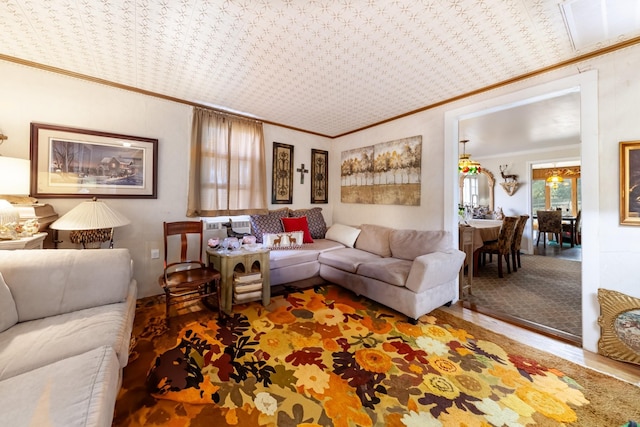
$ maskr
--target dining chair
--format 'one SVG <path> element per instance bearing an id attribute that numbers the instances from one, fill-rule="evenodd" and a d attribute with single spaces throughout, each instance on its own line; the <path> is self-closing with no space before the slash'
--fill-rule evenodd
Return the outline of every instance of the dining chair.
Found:
<path id="1" fill-rule="evenodd" d="M 516 224 L 511 249 L 513 271 L 516 272 L 518 268 L 521 268 L 521 259 L 520 255 L 521 245 L 524 229 L 527 222 L 529 218 L 529 215 L 520 215 Z"/>
<path id="2" fill-rule="evenodd" d="M 220 284 L 221 274 L 211 267 L 206 266 L 203 260 L 203 221 L 181 221 L 179 222 L 164 222 L 164 272 L 159 278 L 159 284 L 165 291 L 166 314 L 166 323 L 169 327 L 170 315 L 170 306 L 181 303 L 199 299 L 203 300 L 217 294 L 218 314 L 221 318 L 221 301 Z"/>
<path id="3" fill-rule="evenodd" d="M 562 211 L 558 210 L 544 211 L 540 210 L 537 211 L 538 231 L 538 235 L 536 243 L 536 246 L 538 246 L 541 235 L 543 236 L 543 242 L 545 249 L 546 247 L 547 233 L 551 233 L 555 235 L 556 241 L 558 241 L 561 249 L 562 249 Z"/>
<path id="4" fill-rule="evenodd" d="M 562 233 L 563 237 L 569 238 L 574 243 L 572 244 L 581 245 L 581 210 L 579 210 L 576 216 L 576 218 L 573 224 L 563 223 L 562 226 Z"/>
<path id="5" fill-rule="evenodd" d="M 510 257 L 512 250 L 512 242 L 514 238 L 516 223 L 519 218 L 514 216 L 509 216 L 504 218 L 497 240 L 492 242 L 486 242 L 479 250 L 483 260 L 485 254 L 497 254 L 498 262 L 498 274 L 499 278 L 504 278 L 503 271 L 502 260 L 505 260 L 507 267 L 507 272 L 511 273 L 510 262 Z"/>

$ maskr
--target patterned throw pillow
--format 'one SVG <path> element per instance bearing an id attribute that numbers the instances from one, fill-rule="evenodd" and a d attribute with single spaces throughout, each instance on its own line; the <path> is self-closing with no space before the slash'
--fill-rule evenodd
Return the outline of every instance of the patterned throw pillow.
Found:
<path id="1" fill-rule="evenodd" d="M 308 225 L 307 218 L 303 216 L 304 217 L 290 218 L 282 218 L 282 224 L 285 232 L 302 231 L 304 237 L 303 239 L 304 243 L 313 243 L 314 241 L 310 233 Z"/>
<path id="2" fill-rule="evenodd" d="M 268 214 L 260 215 L 250 215 L 250 220 L 252 233 L 256 238 L 256 242 L 261 243 L 263 242 L 263 234 L 268 233 L 280 233 L 284 231 L 280 218 L 288 216 L 288 210 L 283 210 L 281 211 L 275 211 Z"/>
<path id="3" fill-rule="evenodd" d="M 317 208 L 295 210 L 290 212 L 290 217 L 299 217 L 306 216 L 307 218 L 310 234 L 313 239 L 324 239 L 327 227 L 325 220 L 322 214 L 322 208 L 316 207 Z"/>
<path id="4" fill-rule="evenodd" d="M 263 234 L 263 246 L 273 250 L 274 249 L 295 249 L 303 247 L 303 231 L 296 231 L 294 232 L 268 233 Z"/>

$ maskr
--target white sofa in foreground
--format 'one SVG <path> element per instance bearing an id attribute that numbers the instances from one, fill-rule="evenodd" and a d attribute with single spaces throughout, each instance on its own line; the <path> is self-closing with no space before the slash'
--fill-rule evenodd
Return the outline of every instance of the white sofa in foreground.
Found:
<path id="1" fill-rule="evenodd" d="M 458 291 L 457 280 L 465 255 L 454 246 L 451 233 L 444 231 L 399 230 L 377 225 L 365 224 L 357 228 L 335 223 L 327 231 L 324 239 L 314 239 L 314 243 L 304 244 L 302 248 L 272 250 L 270 254 L 270 276 L 271 286 L 316 278 L 340 285 L 400 312 L 414 320 L 445 304 L 455 301 Z"/>
<path id="2" fill-rule="evenodd" d="M 122 370 L 127 363 L 138 287 L 133 277 L 131 256 L 127 249 L 94 249 L 88 250 L 34 250 L 0 251 L 0 426 L 111 426 L 116 398 L 121 382 Z"/>

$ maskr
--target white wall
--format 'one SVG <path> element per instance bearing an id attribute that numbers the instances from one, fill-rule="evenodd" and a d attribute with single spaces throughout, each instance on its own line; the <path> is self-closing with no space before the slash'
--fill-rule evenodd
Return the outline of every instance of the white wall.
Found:
<path id="1" fill-rule="evenodd" d="M 427 112 L 413 115 L 370 129 L 336 139 L 332 143 L 330 162 L 331 192 L 333 203 L 333 221 L 344 224 L 357 225 L 366 223 L 384 225 L 401 228 L 428 230 L 442 229 L 444 225 L 443 208 L 444 198 L 443 179 L 444 181 L 443 144 L 443 110 L 439 108 Z M 347 203 L 340 203 L 340 160 L 342 151 L 353 149 L 417 135 L 422 135 L 422 159 L 421 206 L 380 205 Z"/>
<path id="2" fill-rule="evenodd" d="M 158 139 L 158 199 L 105 199 L 106 203 L 130 219 L 132 224 L 115 230 L 115 246 L 129 248 L 135 263 L 134 275 L 139 284 L 139 297 L 162 293 L 157 280 L 162 271 L 162 259 L 150 259 L 150 249 L 163 249 L 162 222 L 186 219 L 190 132 L 191 126 L 191 107 L 185 105 L 2 61 L 0 61 L 0 92 L 3 98 L 0 104 L 0 131 L 10 138 L 0 146 L 0 155 L 29 159 L 30 135 L 30 122 L 39 122 Z M 310 165 L 310 148 L 327 149 L 328 139 L 274 126 L 265 126 L 265 140 L 267 159 L 271 159 L 272 141 L 294 145 L 296 168 L 303 162 Z M 294 179 L 294 207 L 310 207 L 310 177 L 307 173 L 304 186 Z M 84 199 L 55 198 L 39 200 L 44 203 L 50 203 L 59 215 L 63 215 Z M 60 237 L 67 240 L 60 247 L 78 247 L 68 242 L 67 234 L 61 232 Z M 330 205 L 316 205 L 321 207 L 331 215 Z M 271 184 L 269 176 L 268 187 L 270 192 Z"/>
<path id="3" fill-rule="evenodd" d="M 331 224 L 332 218 L 332 203 L 335 199 L 335 195 L 329 187 L 328 204 L 311 204 L 311 179 L 310 172 L 304 174 L 304 185 L 300 181 L 300 172 L 295 172 L 303 163 L 307 170 L 311 171 L 311 149 L 330 151 L 330 139 L 281 127 L 265 124 L 264 129 L 265 147 L 267 158 L 267 186 L 268 194 L 271 195 L 272 185 L 273 143 L 276 142 L 285 144 L 294 145 L 293 163 L 294 167 L 293 190 L 292 204 L 271 204 L 271 197 L 268 198 L 269 208 L 274 209 L 285 207 L 292 209 L 315 207 L 321 207 L 323 215 L 327 224 Z M 336 154 L 329 153 L 329 162 Z"/>

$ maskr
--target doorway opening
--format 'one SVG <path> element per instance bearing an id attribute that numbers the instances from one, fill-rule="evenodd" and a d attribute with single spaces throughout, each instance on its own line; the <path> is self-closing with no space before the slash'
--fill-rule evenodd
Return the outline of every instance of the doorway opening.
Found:
<path id="1" fill-rule="evenodd" d="M 579 92 L 580 118 L 580 134 L 577 153 L 559 154 L 559 157 L 579 157 L 583 172 L 587 170 L 595 176 L 582 177 L 580 184 L 569 191 L 575 191 L 583 185 L 590 183 L 597 189 L 597 136 L 591 125 L 585 118 L 592 114 L 597 117 L 597 95 L 582 76 L 576 76 L 525 90 L 458 109 L 445 114 L 445 139 L 453 148 L 444 152 L 447 164 L 455 164 L 458 154 L 455 142 L 461 139 L 473 139 L 460 133 L 460 123 L 470 118 L 475 118 L 518 106 L 526 105 L 572 92 Z M 532 158 L 539 162 L 545 159 L 544 153 L 548 146 L 538 150 L 530 148 L 524 151 L 521 169 L 519 171 L 521 179 L 519 194 L 515 194 L 511 200 L 520 199 L 517 211 L 504 213 L 533 213 L 533 199 L 530 195 L 533 182 L 530 175 L 531 171 Z M 591 288 L 597 276 L 590 278 L 588 271 L 598 272 L 597 261 L 598 255 L 596 251 L 585 249 L 580 256 L 586 261 L 590 259 L 596 264 L 580 263 L 579 269 L 580 279 L 577 307 L 582 325 L 586 315 L 592 322 L 594 314 L 588 306 L 587 312 L 583 311 L 585 287 Z M 451 170 L 445 175 L 446 201 L 445 214 L 451 221 L 451 229 L 457 236 L 458 226 L 458 218 L 456 208 L 459 202 L 459 191 L 452 183 L 458 183 L 456 170 Z M 505 162 L 499 158 L 500 152 L 485 154 L 477 149 L 468 149 L 484 167 L 496 169 Z M 583 217 L 589 217 L 589 207 L 598 206 L 597 190 L 581 197 L 580 203 L 575 203 L 575 207 L 580 207 L 583 212 Z M 529 221 L 525 232 L 526 236 L 523 240 L 523 254 L 534 255 L 534 234 L 533 221 Z M 584 341 L 561 333 L 557 334 L 552 330 L 544 330 L 544 325 L 539 329 L 533 322 L 524 321 L 523 325 L 549 335 L 553 335 L 580 346 Z M 496 195 L 496 208 L 502 205 L 505 196 L 498 191 Z M 517 156 L 512 153 L 502 152 L 508 154 L 509 164 L 513 165 Z M 527 271 L 527 267 L 523 266 L 516 274 Z M 513 323 L 518 323 L 517 319 L 512 319 L 502 316 Z M 588 237 L 592 233 L 585 227 L 585 232 Z M 588 87 L 587 94 L 582 92 L 583 87 Z M 508 287 L 508 278 L 502 285 Z M 500 317 L 495 313 L 487 313 L 496 317 Z M 517 142 L 510 140 L 511 147 Z M 586 328 L 581 326 L 581 333 Z M 569 205 L 570 211 L 575 208 Z"/>

